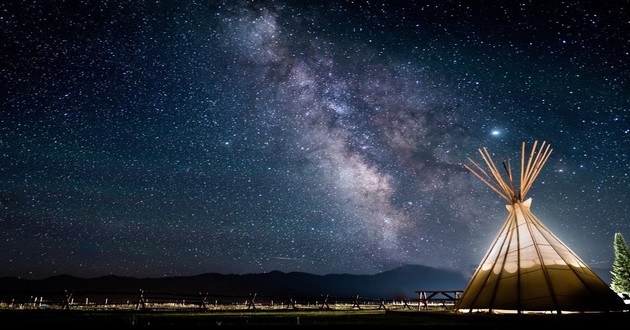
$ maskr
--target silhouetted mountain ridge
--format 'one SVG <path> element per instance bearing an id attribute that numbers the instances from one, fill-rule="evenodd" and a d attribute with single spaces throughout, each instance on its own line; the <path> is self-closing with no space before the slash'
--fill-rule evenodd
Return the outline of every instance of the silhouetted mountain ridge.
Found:
<path id="1" fill-rule="evenodd" d="M 33 292 L 38 294 L 67 292 L 96 292 L 129 293 L 143 291 L 148 292 L 164 292 L 195 295 L 201 292 L 218 295 L 246 296 L 253 293 L 265 296 L 297 296 L 311 297 L 323 295 L 346 297 L 357 295 L 375 298 L 410 298 L 416 296 L 415 290 L 462 290 L 469 280 L 463 274 L 455 271 L 419 265 L 407 265 L 372 275 L 335 274 L 319 275 L 301 272 L 289 272 L 273 271 L 266 273 L 244 274 L 231 274 L 209 273 L 191 276 L 180 276 L 157 278 L 139 278 L 110 275 L 93 278 L 82 278 L 69 275 L 59 275 L 39 280 L 30 280 L 11 277 L 0 278 L 0 293 L 15 292 Z"/>

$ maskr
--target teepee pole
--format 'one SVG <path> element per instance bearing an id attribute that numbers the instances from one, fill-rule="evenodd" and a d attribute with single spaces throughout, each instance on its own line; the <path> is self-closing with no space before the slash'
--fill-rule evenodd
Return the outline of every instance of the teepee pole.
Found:
<path id="1" fill-rule="evenodd" d="M 513 230 L 512 225 L 513 221 L 509 221 L 512 214 L 510 213 L 504 222 L 493 240 L 496 243 L 488 248 L 481 262 L 478 266 L 469 282 L 464 290 L 465 293 L 469 290 L 473 283 L 478 282 L 484 282 L 483 286 L 487 285 L 493 271 L 482 272 L 482 268 L 488 261 L 494 250 L 499 239 L 505 234 L 505 235 L 499 246 L 498 251 L 507 250 L 506 244 L 509 242 L 508 233 Z M 474 297 L 470 298 L 471 302 L 470 305 L 474 305 L 477 301 L 481 293 L 480 289 Z M 498 258 L 495 258 L 490 269 L 491 270 L 497 266 Z M 456 309 L 458 310 L 463 300 L 461 298 Z M 469 313 L 473 313 L 473 308 L 469 309 Z M 484 278 L 481 278 L 483 272 Z M 496 255 L 500 255 L 497 251 Z"/>
<path id="2" fill-rule="evenodd" d="M 535 154 L 534 162 L 527 169 L 528 173 L 527 180 L 527 184 L 531 186 L 534 180 L 534 178 L 537 172 L 540 172 L 542 164 L 540 164 L 541 158 L 542 154 L 543 156 L 542 150 L 544 146 L 545 142 L 543 142 L 539 150 L 536 150 L 535 144 L 532 148 L 532 154 L 536 153 Z"/>
<path id="3" fill-rule="evenodd" d="M 534 181 L 542 169 L 543 166 L 546 162 L 550 155 L 552 151 L 552 150 L 550 147 L 550 145 L 547 145 L 545 150 L 543 152 L 541 147 L 542 154 L 542 157 L 540 161 L 540 165 L 536 168 L 536 171 L 532 178 Z"/>
<path id="4" fill-rule="evenodd" d="M 512 195 L 512 191 L 505 182 L 498 169 L 495 164 L 486 148 L 483 148 L 483 153 L 480 148 L 480 152 L 486 163 L 493 175 L 497 184 L 501 187 L 508 197 Z M 508 202 L 512 200 L 511 198 L 508 198 Z"/>
<path id="5" fill-rule="evenodd" d="M 483 168 L 470 158 L 468 158 L 471 163 L 476 167 L 478 171 L 475 171 L 471 169 L 468 165 L 464 164 L 465 169 L 466 168 L 474 174 L 485 183 L 491 187 L 494 187 L 498 189 L 502 188 L 492 181 L 495 181 Z M 481 175 L 479 174 L 483 174 L 483 178 Z"/>
<path id="6" fill-rule="evenodd" d="M 471 163 L 477 168 L 477 172 L 469 167 L 470 166 L 464 165 L 465 169 L 466 168 L 473 174 L 492 189 L 494 191 L 500 195 L 501 197 L 510 202 L 511 200 L 510 196 L 511 194 L 509 188 L 506 186 L 498 172 L 498 171 L 489 153 L 484 149 L 478 150 L 486 164 L 492 175 L 488 174 L 481 166 L 472 160 L 473 159 L 468 158 Z"/>
<path id="7" fill-rule="evenodd" d="M 463 166 L 467 169 L 474 175 L 493 190 L 495 192 L 501 196 L 504 200 L 510 201 L 510 199 L 508 195 L 504 192 L 500 190 L 500 186 L 498 189 L 492 182 L 488 181 L 485 179 L 473 169 L 466 165 Z M 477 163 L 475 165 L 478 167 Z M 479 170 L 483 171 L 482 169 Z"/>
<path id="8" fill-rule="evenodd" d="M 530 184 L 530 173 L 532 166 L 532 161 L 534 157 L 536 148 L 538 141 L 534 141 L 527 163 L 526 167 L 521 167 L 521 175 L 523 178 L 521 182 L 520 181 L 521 187 L 521 198 L 524 199 L 527 191 L 526 187 Z M 525 153 L 525 142 L 523 142 L 522 147 L 522 152 Z"/>
<path id="9" fill-rule="evenodd" d="M 524 171 L 525 165 L 524 167 L 525 157 L 525 142 L 522 143 L 521 152 L 521 158 L 520 173 L 519 186 L 520 184 L 519 191 L 519 197 L 522 201 L 524 195 L 523 191 L 524 181 Z"/>
<path id="10" fill-rule="evenodd" d="M 545 143 L 544 141 L 541 147 L 536 156 L 536 159 L 533 164 L 532 169 L 528 169 L 529 175 L 525 187 L 521 189 L 523 195 L 527 193 L 531 187 L 536 178 L 539 174 L 541 172 L 542 168 L 551 154 L 552 150 L 548 144 L 544 150 L 543 150 Z"/>
<path id="11" fill-rule="evenodd" d="M 518 225 L 517 221 L 516 216 L 513 212 L 509 212 L 505 228 L 507 229 L 504 240 L 501 245 L 500 251 L 504 251 L 502 256 L 501 269 L 504 269 L 510 253 L 510 243 L 514 237 L 513 238 L 515 230 L 518 238 L 518 231 L 514 229 L 516 229 Z M 495 307 L 496 299 L 496 295 L 498 291 L 499 286 L 501 283 L 500 276 L 499 279 L 495 281 L 492 292 L 493 293 L 489 309 L 491 313 Z M 492 272 L 497 263 L 496 260 L 491 271 Z"/>
<path id="12" fill-rule="evenodd" d="M 542 242 L 538 242 L 537 236 L 536 236 L 531 226 L 538 227 L 538 225 L 542 225 L 534 215 L 526 208 L 519 206 L 522 216 L 528 218 L 529 221 L 524 221 L 527 230 L 534 244 L 533 244 L 536 254 L 538 258 L 541 262 L 540 266 L 545 280 L 546 285 L 548 289 L 557 313 L 561 315 L 561 310 L 551 278 L 549 271 L 545 262 L 544 261 L 545 259 L 539 245 Z"/>
<path id="13" fill-rule="evenodd" d="M 518 195 L 516 193 L 516 189 L 514 183 L 513 174 L 509 158 L 506 163 L 506 161 L 502 162 L 504 168 L 506 172 L 510 190 L 512 198 L 511 202 L 514 203 L 518 201 L 519 199 Z"/>

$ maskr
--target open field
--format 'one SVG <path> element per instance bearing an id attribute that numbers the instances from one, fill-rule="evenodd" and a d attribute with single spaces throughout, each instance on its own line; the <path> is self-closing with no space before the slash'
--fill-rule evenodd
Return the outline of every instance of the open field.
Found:
<path id="1" fill-rule="evenodd" d="M 630 312 L 583 314 L 511 315 L 468 314 L 456 313 L 446 310 L 430 310 L 426 311 L 373 309 L 367 310 L 263 310 L 178 311 L 161 310 L 157 311 L 145 310 L 140 311 L 128 310 L 58 310 L 29 309 L 23 310 L 5 309 L 0 311 L 0 318 L 4 328 L 11 326 L 23 328 L 38 327 L 42 329 L 54 326 L 75 327 L 95 326 L 120 328 L 125 327 L 144 328 L 169 327 L 188 328 L 226 326 L 328 326 L 332 325 L 349 326 L 493 326 L 521 326 L 525 325 L 558 326 L 593 324 L 600 326 L 626 327 L 630 322 Z"/>

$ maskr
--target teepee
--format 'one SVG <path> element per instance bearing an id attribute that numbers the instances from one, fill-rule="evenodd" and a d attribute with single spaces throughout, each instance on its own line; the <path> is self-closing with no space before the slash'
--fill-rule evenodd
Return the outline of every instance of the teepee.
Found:
<path id="1" fill-rule="evenodd" d="M 509 160 L 502 163 L 506 176 L 502 176 L 486 148 L 478 149 L 489 170 L 487 171 L 469 158 L 474 167 L 463 165 L 473 174 L 509 203 L 507 207 L 509 214 L 495 239 L 470 280 L 457 303 L 455 310 L 461 312 L 546 312 L 559 313 L 573 311 L 612 311 L 626 308 L 621 299 L 601 278 L 566 245 L 543 225 L 539 219 L 530 211 L 531 199 L 524 199 L 553 149 L 543 141 L 537 150 L 538 141 L 535 141 L 527 158 L 525 143 L 522 144 L 519 185 L 517 188 Z"/>

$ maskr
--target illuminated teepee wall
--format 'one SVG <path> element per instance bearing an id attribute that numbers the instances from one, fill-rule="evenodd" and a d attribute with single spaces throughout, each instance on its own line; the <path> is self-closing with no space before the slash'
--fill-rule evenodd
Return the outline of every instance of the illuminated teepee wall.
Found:
<path id="1" fill-rule="evenodd" d="M 526 195 L 553 150 L 544 141 L 537 150 L 537 140 L 533 145 L 528 157 L 523 142 L 519 188 L 515 184 L 510 161 L 502 163 L 506 178 L 501 175 L 486 148 L 478 150 L 488 167 L 487 171 L 470 159 L 473 166 L 464 165 L 468 170 L 511 204 L 507 206 L 509 214 L 499 233 L 472 277 L 456 306 L 456 310 L 462 312 L 525 312 L 534 311 L 545 312 L 582 311 L 608 311 L 626 308 L 619 296 L 573 252 L 542 224 L 530 210 L 531 198 L 525 200 Z"/>

